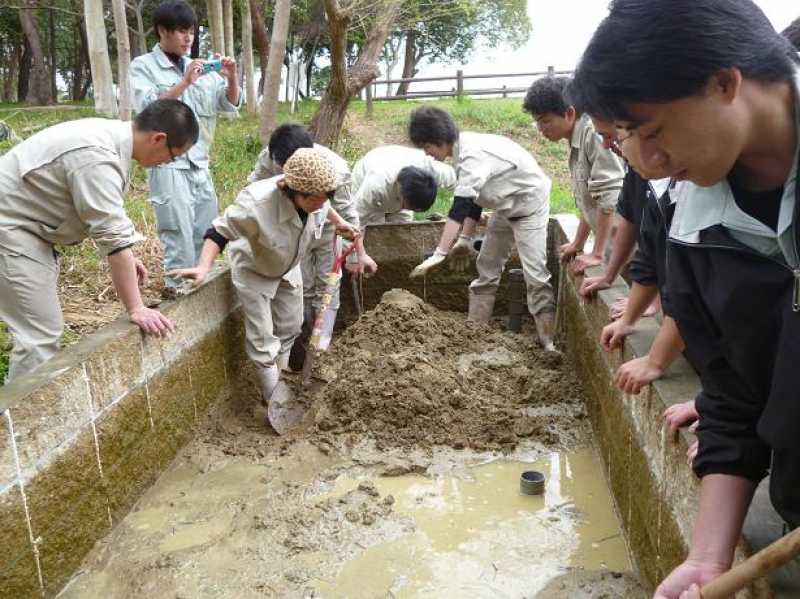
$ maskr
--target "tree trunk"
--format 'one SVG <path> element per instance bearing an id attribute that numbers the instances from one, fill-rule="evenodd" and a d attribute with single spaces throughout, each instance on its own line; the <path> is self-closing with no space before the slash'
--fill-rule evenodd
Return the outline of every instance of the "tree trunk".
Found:
<path id="1" fill-rule="evenodd" d="M 129 68 L 131 59 L 126 11 L 124 0 L 112 0 L 112 4 L 117 47 L 118 69 L 119 105 L 119 115 L 121 120 L 130 120 L 131 114 L 131 99 L 129 79 Z"/>
<path id="2" fill-rule="evenodd" d="M 22 51 L 22 44 L 16 42 L 13 47 L 4 82 L 3 89 L 3 95 L 4 101 L 9 102 L 17 101 L 14 94 L 16 79 L 18 74 Z"/>
<path id="3" fill-rule="evenodd" d="M 244 76 L 246 111 L 250 114 L 255 114 L 257 111 L 257 101 L 254 77 L 253 42 L 253 33 L 251 9 L 249 0 L 241 0 L 242 57 Z"/>
<path id="4" fill-rule="evenodd" d="M 147 36 L 144 27 L 144 22 L 142 12 L 143 4 L 141 1 L 136 7 L 135 11 L 136 21 L 136 28 L 137 32 L 136 35 L 138 43 L 137 55 L 142 55 L 148 53 L 147 40 Z"/>
<path id="5" fill-rule="evenodd" d="M 341 10 L 338 0 L 324 0 L 331 40 L 331 77 L 328 87 L 312 120 L 311 129 L 318 143 L 329 146 L 335 146 L 342 128 L 350 98 L 374 80 L 381 73 L 376 65 L 387 37 L 397 17 L 403 0 L 384 0 L 375 22 L 369 28 L 369 32 L 355 62 L 348 72 L 346 65 L 346 56 L 347 34 L 351 18 L 347 12 Z"/>
<path id="6" fill-rule="evenodd" d="M 113 78 L 108 49 L 102 0 L 84 0 L 84 11 L 86 26 L 89 55 L 93 86 L 95 110 L 99 113 L 108 116 L 117 116 L 117 105 L 113 90 Z"/>
<path id="7" fill-rule="evenodd" d="M 255 42 L 259 55 L 260 76 L 257 94 L 262 95 L 266 76 L 269 52 L 269 36 L 263 16 L 259 6 L 257 0 L 249 0 L 253 22 L 253 29 L 255 37 Z"/>
<path id="8" fill-rule="evenodd" d="M 57 61 L 56 38 L 55 15 L 55 10 L 51 7 L 49 10 L 49 51 L 50 73 L 51 94 L 54 102 L 58 102 L 57 75 Z"/>
<path id="9" fill-rule="evenodd" d="M 233 0 L 223 0 L 224 37 L 224 43 L 225 49 L 224 54 L 231 57 L 235 56 L 234 31 L 233 4 Z"/>
<path id="10" fill-rule="evenodd" d="M 87 80 L 88 62 L 89 64 L 88 51 L 88 42 L 86 34 L 84 19 L 76 18 L 75 28 L 79 35 L 79 44 L 77 45 L 73 81 L 73 87 L 72 96 L 73 100 L 81 101 L 85 99 L 87 83 L 91 78 L 90 73 Z"/>
<path id="11" fill-rule="evenodd" d="M 23 43 L 21 47 L 21 51 L 20 68 L 17 83 L 17 101 L 20 102 L 24 101 L 28 93 L 32 62 L 30 46 L 27 38 L 23 36 Z"/>
<path id="12" fill-rule="evenodd" d="M 416 42 L 417 32 L 413 30 L 409 30 L 406 34 L 403 72 L 401 78 L 411 78 L 415 76 L 416 72 Z M 410 84 L 403 81 L 399 86 L 396 93 L 397 96 L 404 96 L 407 94 Z"/>
<path id="13" fill-rule="evenodd" d="M 265 82 L 261 106 L 260 133 L 262 144 L 267 145 L 272 130 L 276 127 L 281 75 L 286 46 L 290 15 L 290 0 L 276 0 L 267 70 L 267 77 Z"/>
<path id="14" fill-rule="evenodd" d="M 224 54 L 225 50 L 224 29 L 224 20 L 223 15 L 222 0 L 207 0 L 207 3 L 212 42 L 211 47 L 212 53 L 217 53 Z"/>
<path id="15" fill-rule="evenodd" d="M 49 70 L 46 65 L 40 36 L 37 27 L 35 15 L 36 0 L 23 0 L 23 7 L 19 9 L 19 16 L 22 30 L 28 42 L 28 47 L 30 51 L 30 69 L 27 93 L 23 96 L 26 102 L 35 105 L 48 105 L 53 103 L 52 91 Z"/>

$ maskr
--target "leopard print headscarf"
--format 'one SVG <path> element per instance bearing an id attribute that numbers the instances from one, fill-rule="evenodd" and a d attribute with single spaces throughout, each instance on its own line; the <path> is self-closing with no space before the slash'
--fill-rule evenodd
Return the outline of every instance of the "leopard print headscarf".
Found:
<path id="1" fill-rule="evenodd" d="M 326 157 L 313 148 L 299 148 L 291 156 L 283 166 L 286 184 L 292 189 L 299 192 L 312 195 L 326 194 L 331 191 L 335 190 L 336 173 L 333 165 Z"/>

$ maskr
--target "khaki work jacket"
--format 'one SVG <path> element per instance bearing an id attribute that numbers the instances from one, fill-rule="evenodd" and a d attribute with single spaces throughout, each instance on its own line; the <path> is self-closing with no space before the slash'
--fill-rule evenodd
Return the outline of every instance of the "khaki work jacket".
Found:
<path id="1" fill-rule="evenodd" d="M 457 182 L 454 196 L 472 198 L 481 207 L 494 210 L 502 216 L 512 219 L 541 214 L 545 223 L 549 214 L 549 201 L 551 182 L 530 153 L 511 139 L 498 135 L 468 132 L 462 132 L 453 149 L 453 159 L 456 166 Z"/>
<path id="2" fill-rule="evenodd" d="M 449 165 L 439 162 L 428 156 L 422 150 L 398 145 L 388 145 L 373 148 L 353 166 L 353 186 L 356 209 L 363 220 L 368 221 L 376 217 L 382 220 L 383 215 L 400 212 L 403 208 L 403 200 L 397 178 L 399 173 L 403 168 L 411 166 L 417 167 L 431 174 L 436 181 L 438 187 L 453 190 L 456 180 L 455 171 Z"/>
<path id="3" fill-rule="evenodd" d="M 132 155 L 133 132 L 131 123 L 107 119 L 92 118 L 63 122 L 39 132 L 17 145 L 0 158 L 0 253 L 22 254 L 43 264 L 53 265 L 53 245 L 74 245 L 88 237 L 94 240 L 102 256 L 130 246 L 141 239 L 123 208 L 123 199 L 128 186 Z"/>

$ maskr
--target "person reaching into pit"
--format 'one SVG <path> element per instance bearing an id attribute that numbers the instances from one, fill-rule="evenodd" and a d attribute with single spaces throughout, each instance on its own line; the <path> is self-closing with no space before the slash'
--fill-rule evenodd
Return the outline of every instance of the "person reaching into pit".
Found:
<path id="1" fill-rule="evenodd" d="M 729 570 L 744 519 L 758 483 L 769 473 L 771 502 L 790 529 L 800 525 L 800 422 L 797 398 L 800 376 L 796 361 L 800 331 L 800 258 L 797 220 L 800 207 L 800 58 L 787 39 L 776 32 L 763 12 L 750 0 L 615 0 L 580 61 L 573 85 L 583 102 L 625 131 L 623 151 L 685 183 L 678 195 L 668 242 L 668 310 L 678 326 L 691 361 L 699 371 L 703 391 L 695 402 L 700 421 L 694 469 L 702 483 L 689 556 L 656 588 L 656 599 L 700 598 L 699 587 Z M 620 39 L 638 52 L 619 52 Z"/>
<path id="2" fill-rule="evenodd" d="M 419 149 L 396 145 L 386 145 L 373 148 L 354 164 L 352 177 L 354 200 L 362 226 L 413 222 L 413 213 L 428 211 L 434 203 L 439 188 L 453 191 L 456 181 L 455 171 L 448 165 L 432 158 Z"/>
<path id="3" fill-rule="evenodd" d="M 612 220 L 624 178 L 623 166 L 618 157 L 606 147 L 601 139 L 595 132 L 591 119 L 570 102 L 565 92 L 570 80 L 564 77 L 546 77 L 537 80 L 530 86 L 523 102 L 523 110 L 533 117 L 540 132 L 551 141 L 567 140 L 569 148 L 569 167 L 574 200 L 579 212 L 579 225 L 574 239 L 559 248 L 560 259 L 565 262 L 573 262 L 571 268 L 577 274 L 583 273 L 587 267 L 603 264 L 606 250 L 612 236 Z M 594 233 L 594 243 L 591 254 L 583 254 L 583 249 L 590 233 Z"/>
<path id="4" fill-rule="evenodd" d="M 442 109 L 424 105 L 412 112 L 409 124 L 409 136 L 413 144 L 438 161 L 452 157 L 457 175 L 453 204 L 435 253 L 411 271 L 411 278 L 423 276 L 447 257 L 457 246 L 471 250 L 474 231 L 484 208 L 494 210 L 488 222 L 485 236 L 476 260 L 478 277 L 470 283 L 468 320 L 486 324 L 492 315 L 496 294 L 504 267 L 515 242 L 526 282 L 528 308 L 535 321 L 539 341 L 546 350 L 553 351 L 555 301 L 546 262 L 547 230 L 551 181 L 544 173 L 532 155 L 512 140 L 502 136 L 469 132 L 460 132 L 450 115 Z"/>
<path id="5" fill-rule="evenodd" d="M 331 205 L 342 218 L 355 227 L 359 227 L 359 215 L 352 198 L 350 169 L 346 161 L 327 147 L 314 143 L 310 132 L 302 125 L 295 123 L 285 123 L 276 128 L 271 134 L 267 147 L 260 152 L 253 170 L 247 179 L 250 183 L 282 174 L 286 162 L 299 148 L 313 148 L 333 164 L 336 174 L 335 193 L 331 200 Z M 335 258 L 334 241 L 336 233 L 334 224 L 326 220 L 325 209 L 311 215 L 315 222 L 314 236 L 301 261 L 301 271 L 303 283 L 303 322 L 300 335 L 296 338 L 290 357 L 290 365 L 295 370 L 302 368 L 316 316 L 322 306 L 329 273 L 333 268 Z M 356 241 L 356 250 L 348 256 L 345 267 L 352 276 L 358 276 L 365 271 L 370 275 L 377 270 L 377 266 L 367 253 L 363 244 L 363 240 L 360 236 Z M 323 336 L 331 339 L 339 306 L 340 281 L 337 281 L 330 303 L 324 313 Z"/>
<path id="6" fill-rule="evenodd" d="M 281 433 L 291 427 L 303 413 L 303 407 L 295 399 L 281 376 L 281 370 L 287 368 L 290 349 L 301 328 L 303 317 L 303 286 L 300 264 L 314 237 L 317 228 L 315 214 L 322 209 L 340 234 L 355 239 L 359 234 L 358 229 L 345 221 L 327 202 L 335 195 L 337 179 L 335 167 L 319 150 L 312 148 L 298 148 L 283 164 L 283 175 L 250 183 L 206 232 L 201 258 L 195 268 L 174 270 L 173 276 L 190 279 L 196 287 L 202 282 L 218 256 L 230 242 L 231 277 L 244 312 L 247 354 L 254 363 L 263 402 L 269 407 L 270 423 Z"/>

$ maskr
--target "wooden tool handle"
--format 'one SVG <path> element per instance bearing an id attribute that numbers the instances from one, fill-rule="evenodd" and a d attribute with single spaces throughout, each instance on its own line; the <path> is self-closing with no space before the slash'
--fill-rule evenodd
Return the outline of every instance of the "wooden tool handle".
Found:
<path id="1" fill-rule="evenodd" d="M 796 557 L 800 554 L 800 527 L 779 539 L 713 581 L 702 587 L 701 594 L 704 599 L 727 599 L 734 596 L 734 594 L 755 580 L 764 577 L 770 572 Z"/>

